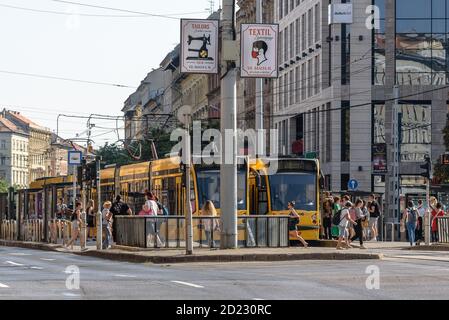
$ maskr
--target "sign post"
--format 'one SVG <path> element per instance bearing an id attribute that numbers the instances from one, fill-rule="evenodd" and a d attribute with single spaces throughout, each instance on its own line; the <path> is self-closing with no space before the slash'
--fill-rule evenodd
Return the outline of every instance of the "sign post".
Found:
<path id="1" fill-rule="evenodd" d="M 82 153 L 81 151 L 71 150 L 73 151 L 68 151 L 68 166 L 72 166 L 73 178 L 73 197 L 72 201 L 73 205 L 73 210 L 75 210 L 76 204 L 76 198 L 77 170 L 77 166 L 81 165 L 82 161 Z"/>
<path id="2" fill-rule="evenodd" d="M 218 74 L 218 39 L 219 25 L 218 20 L 186 19 L 181 19 L 181 73 Z"/>
<path id="3" fill-rule="evenodd" d="M 348 185 L 348 190 L 355 191 L 356 191 L 359 185 L 358 181 L 354 179 L 350 179 L 352 180 L 349 180 Z"/>
<path id="4" fill-rule="evenodd" d="M 275 24 L 254 24 L 241 24 L 241 78 L 278 78 L 278 41 L 279 25 Z"/>

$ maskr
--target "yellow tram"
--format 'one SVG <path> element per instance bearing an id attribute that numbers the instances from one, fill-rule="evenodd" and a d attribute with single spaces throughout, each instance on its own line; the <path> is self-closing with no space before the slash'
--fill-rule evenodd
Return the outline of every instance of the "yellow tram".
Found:
<path id="1" fill-rule="evenodd" d="M 320 181 L 320 171 L 318 159 L 282 158 L 250 159 L 246 157 L 239 157 L 238 174 L 237 207 L 239 216 L 252 215 L 288 215 L 287 205 L 288 201 L 295 201 L 297 211 L 303 215 L 298 229 L 306 240 L 319 240 L 321 222 L 319 213 Z M 144 192 L 150 190 L 155 193 L 163 205 L 168 209 L 169 215 L 186 215 L 186 198 L 185 173 L 180 165 L 180 157 L 174 157 L 122 166 L 111 166 L 100 171 L 100 188 L 102 201 L 113 200 L 116 195 L 121 195 L 123 200 L 128 203 L 137 215 L 145 201 Z M 66 203 L 71 203 L 73 197 L 72 176 L 39 179 L 31 183 L 30 188 L 18 194 L 22 199 L 21 203 L 28 203 L 27 208 L 20 208 L 21 212 L 28 217 L 42 218 L 44 212 L 50 217 L 54 217 L 57 199 L 63 198 Z M 216 164 L 206 164 L 201 160 L 194 157 L 191 169 L 190 202 L 194 216 L 200 215 L 200 211 L 206 200 L 212 200 L 220 215 L 220 167 Z M 96 184 L 87 183 L 86 198 L 97 200 Z M 77 186 L 77 197 L 80 197 L 80 190 Z M 239 230 L 239 238 L 243 236 Z"/>

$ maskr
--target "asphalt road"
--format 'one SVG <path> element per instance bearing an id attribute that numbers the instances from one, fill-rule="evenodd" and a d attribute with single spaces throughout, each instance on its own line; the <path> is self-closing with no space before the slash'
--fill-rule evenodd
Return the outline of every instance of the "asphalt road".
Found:
<path id="1" fill-rule="evenodd" d="M 449 258 L 437 258 L 438 253 L 420 253 L 410 252 L 400 257 L 389 257 L 381 261 L 302 261 L 267 263 L 187 264 L 165 265 L 139 264 L 116 262 L 64 253 L 40 251 L 16 248 L 0 247 L 0 300 L 7 299 L 148 299 L 152 300 L 169 299 L 210 300 L 208 299 L 241 300 L 294 299 L 294 300 L 317 299 L 447 299 L 449 295 Z M 367 289 L 367 269 L 379 270 L 379 289 Z M 76 284 L 77 270 L 79 270 L 79 290 L 76 289 Z M 66 287 L 68 277 L 68 283 L 74 288 Z"/>

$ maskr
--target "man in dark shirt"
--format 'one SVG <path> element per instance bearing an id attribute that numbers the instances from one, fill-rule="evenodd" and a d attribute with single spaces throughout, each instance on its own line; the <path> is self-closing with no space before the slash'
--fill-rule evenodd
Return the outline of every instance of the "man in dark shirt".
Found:
<path id="1" fill-rule="evenodd" d="M 115 202 L 113 203 L 111 208 L 110 211 L 112 215 L 112 230 L 113 240 L 115 243 L 116 239 L 116 221 L 115 217 L 117 216 L 132 215 L 132 211 L 131 209 L 125 202 L 121 201 L 121 196 L 117 194 Z"/>
<path id="2" fill-rule="evenodd" d="M 377 242 L 378 230 L 378 220 L 381 214 L 380 211 L 380 207 L 378 203 L 374 194 L 373 194 L 369 196 L 369 209 L 368 207 L 370 219 L 369 220 L 369 228 L 371 232 L 372 237 L 371 240 L 376 240 Z"/>

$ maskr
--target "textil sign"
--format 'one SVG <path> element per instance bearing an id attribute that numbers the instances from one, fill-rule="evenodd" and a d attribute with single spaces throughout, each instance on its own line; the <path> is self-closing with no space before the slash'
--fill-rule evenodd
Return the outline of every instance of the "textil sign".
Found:
<path id="1" fill-rule="evenodd" d="M 328 8 L 329 17 L 328 18 L 329 22 L 328 20 L 329 25 L 334 24 L 352 24 L 353 22 L 353 8 L 352 4 L 348 4 L 344 3 L 346 4 L 330 4 Z"/>
<path id="2" fill-rule="evenodd" d="M 241 24 L 241 77 L 264 78 L 278 78 L 278 39 L 279 25 L 275 24 Z"/>

